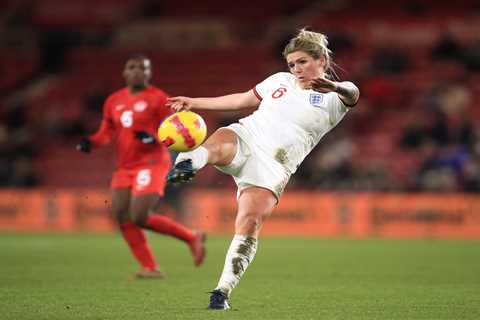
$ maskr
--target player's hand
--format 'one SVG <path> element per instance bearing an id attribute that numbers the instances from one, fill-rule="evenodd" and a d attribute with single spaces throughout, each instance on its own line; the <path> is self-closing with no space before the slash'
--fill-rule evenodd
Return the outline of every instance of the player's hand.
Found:
<path id="1" fill-rule="evenodd" d="M 186 111 L 190 110 L 193 106 L 193 102 L 192 98 L 187 97 L 183 96 L 179 96 L 175 97 L 171 97 L 167 99 L 167 101 L 166 105 L 178 112 L 181 111 Z"/>
<path id="2" fill-rule="evenodd" d="M 334 81 L 325 78 L 319 77 L 321 78 L 316 78 L 311 80 L 311 88 L 315 91 L 322 93 L 335 92 L 337 89 L 337 83 Z"/>
<path id="3" fill-rule="evenodd" d="M 148 133 L 143 131 L 134 131 L 134 135 L 136 139 L 140 140 L 143 144 L 154 144 L 156 143 L 156 139 Z"/>
<path id="4" fill-rule="evenodd" d="M 91 149 L 91 141 L 87 138 L 82 138 L 78 144 L 76 146 L 76 150 L 86 153 L 90 153 Z"/>

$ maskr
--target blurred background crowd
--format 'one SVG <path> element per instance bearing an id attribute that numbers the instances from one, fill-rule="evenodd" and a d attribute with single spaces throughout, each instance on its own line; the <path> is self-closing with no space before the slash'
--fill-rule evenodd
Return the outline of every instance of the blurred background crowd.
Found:
<path id="1" fill-rule="evenodd" d="M 472 0 L 449 2 L 430 0 L 368 1 L 338 0 L 315 1 L 307 0 L 264 1 L 110 0 L 2 0 L 0 6 L 0 187 L 93 187 L 106 188 L 113 168 L 112 149 L 107 148 L 86 156 L 75 151 L 75 145 L 81 137 L 94 131 L 99 125 L 103 102 L 107 95 L 123 86 L 121 71 L 126 58 L 132 53 L 144 53 L 151 57 L 154 69 L 153 84 L 173 95 L 210 96 L 248 90 L 271 73 L 288 70 L 281 54 L 284 44 L 298 29 L 305 26 L 328 35 L 339 78 L 355 82 L 361 89 L 361 100 L 337 129 L 331 132 L 310 155 L 294 177 L 288 189 L 375 191 L 480 192 L 480 106 L 477 99 L 480 93 L 480 2 Z M 214 188 L 233 186 L 230 178 L 210 168 L 201 173 L 194 186 Z M 211 133 L 218 127 L 235 121 L 245 113 L 203 113 Z"/>

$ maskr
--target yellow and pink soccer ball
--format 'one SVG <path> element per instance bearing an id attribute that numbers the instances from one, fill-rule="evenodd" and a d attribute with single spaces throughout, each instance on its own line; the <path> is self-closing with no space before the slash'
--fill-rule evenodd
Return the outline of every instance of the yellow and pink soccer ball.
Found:
<path id="1" fill-rule="evenodd" d="M 166 118 L 160 125 L 157 132 L 159 140 L 166 145 L 171 150 L 178 152 L 184 152 L 193 150 L 199 146 L 205 139 L 207 132 L 207 127 L 202 117 L 196 113 L 191 111 L 181 111 L 173 114 Z"/>

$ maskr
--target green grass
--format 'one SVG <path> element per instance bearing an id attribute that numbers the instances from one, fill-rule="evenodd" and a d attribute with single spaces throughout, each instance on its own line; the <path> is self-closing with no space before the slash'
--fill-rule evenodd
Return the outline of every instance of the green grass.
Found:
<path id="1" fill-rule="evenodd" d="M 149 237 L 155 253 L 168 275 L 166 280 L 133 280 L 132 275 L 138 268 L 119 235 L 62 235 L 54 234 L 34 235 L 0 234 L 0 319 L 116 319 L 301 319 L 480 319 L 480 243 L 472 241 L 448 241 L 432 240 L 402 241 L 371 239 L 367 240 L 340 240 L 267 238 L 261 239 L 256 259 L 231 297 L 233 309 L 227 312 L 206 310 L 210 290 L 215 286 L 223 264 L 225 252 L 230 241 L 229 237 L 210 237 L 208 244 L 208 255 L 205 264 L 199 269 L 194 268 L 186 245 L 172 239 L 154 235 Z"/>

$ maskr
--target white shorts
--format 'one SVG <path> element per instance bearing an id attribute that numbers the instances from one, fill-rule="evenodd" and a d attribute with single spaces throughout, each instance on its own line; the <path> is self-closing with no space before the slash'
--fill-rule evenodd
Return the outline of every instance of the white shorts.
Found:
<path id="1" fill-rule="evenodd" d="M 269 156 L 254 143 L 254 139 L 240 123 L 235 123 L 223 128 L 234 131 L 237 136 L 237 151 L 235 157 L 229 165 L 223 166 L 216 166 L 217 169 L 232 176 L 238 188 L 237 193 L 237 200 L 243 190 L 252 186 L 265 188 L 273 192 L 278 202 L 283 191 L 291 176 L 282 165 L 274 159 Z"/>

